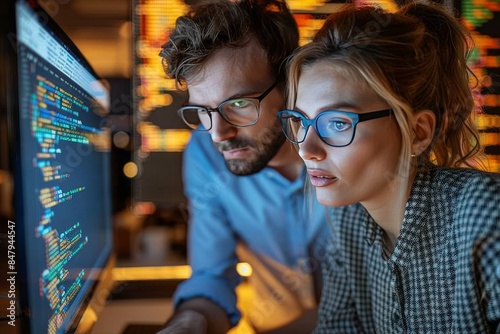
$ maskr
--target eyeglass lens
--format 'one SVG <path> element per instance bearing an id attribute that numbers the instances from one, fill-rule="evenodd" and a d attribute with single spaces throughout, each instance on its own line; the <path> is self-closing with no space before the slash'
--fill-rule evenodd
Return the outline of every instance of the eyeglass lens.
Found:
<path id="1" fill-rule="evenodd" d="M 288 138 L 293 142 L 300 143 L 305 139 L 309 126 L 313 126 L 321 138 L 328 144 L 334 146 L 344 146 L 349 144 L 353 138 L 355 126 L 353 119 L 341 112 L 331 112 L 321 113 L 318 117 L 310 121 L 300 114 L 295 112 L 283 113 L 280 118 L 282 126 Z"/>

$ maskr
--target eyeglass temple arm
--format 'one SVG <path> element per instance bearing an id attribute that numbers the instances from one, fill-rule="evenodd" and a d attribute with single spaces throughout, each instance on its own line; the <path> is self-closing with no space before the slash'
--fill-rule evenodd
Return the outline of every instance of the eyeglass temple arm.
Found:
<path id="1" fill-rule="evenodd" d="M 389 115 L 392 113 L 392 109 L 384 109 L 386 110 L 382 110 L 375 112 L 373 112 L 365 114 L 358 114 L 358 122 L 361 122 L 373 119 L 384 117 Z"/>

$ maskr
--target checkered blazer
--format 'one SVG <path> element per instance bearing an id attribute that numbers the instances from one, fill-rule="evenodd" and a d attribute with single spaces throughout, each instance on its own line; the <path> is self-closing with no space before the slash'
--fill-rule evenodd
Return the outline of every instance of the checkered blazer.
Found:
<path id="1" fill-rule="evenodd" d="M 385 256 L 382 243 L 382 231 L 360 204 L 331 210 L 334 241 L 328 248 L 323 275 L 324 283 L 317 327 L 314 334 L 353 333 L 455 333 L 459 334 L 480 333 L 500 333 L 500 175 L 464 169 L 437 169 L 417 175 L 407 204 L 401 231 L 392 254 Z"/>

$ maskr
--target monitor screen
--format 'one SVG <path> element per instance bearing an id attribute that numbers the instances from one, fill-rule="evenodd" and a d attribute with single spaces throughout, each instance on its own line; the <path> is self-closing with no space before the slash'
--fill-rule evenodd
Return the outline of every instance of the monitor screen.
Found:
<path id="1" fill-rule="evenodd" d="M 13 312 L 17 317 L 14 322 L 23 333 L 64 333 L 73 332 L 90 301 L 112 255 L 111 195 L 110 184 L 110 131 L 104 127 L 104 120 L 109 108 L 109 91 L 105 82 L 98 77 L 69 38 L 34 1 L 16 1 L 13 9 L 15 33 L 7 37 L 14 56 L 6 60 L 10 69 L 6 86 L 15 85 L 9 92 L 14 95 L 7 98 L 7 130 L 11 132 L 7 140 L 12 155 L 9 164 L 14 180 L 14 216 L 1 224 L 7 224 L 7 249 L 12 251 L 12 261 L 7 263 L 7 276 L 12 278 L 16 302 L 11 305 L 20 308 Z"/>

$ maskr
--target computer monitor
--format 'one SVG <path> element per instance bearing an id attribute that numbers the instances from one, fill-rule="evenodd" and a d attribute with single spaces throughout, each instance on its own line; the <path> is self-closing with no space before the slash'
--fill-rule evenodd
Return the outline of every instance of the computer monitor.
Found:
<path id="1" fill-rule="evenodd" d="M 108 123 L 104 120 L 109 108 L 109 90 L 106 84 L 94 71 L 70 39 L 35 1 L 15 0 L 3 5 L 0 17 L 1 35 L 0 124 L 1 140 L 0 169 L 13 176 L 13 196 L 6 199 L 13 203 L 13 210 L 2 217 L 3 243 L 0 259 L 7 284 L 3 292 L 2 326 L 18 333 L 72 333 L 83 329 L 82 318 L 85 311 L 92 321 L 92 312 L 105 304 L 108 287 L 103 285 L 109 281 L 113 255 L 110 177 L 110 132 L 103 125 Z"/>

